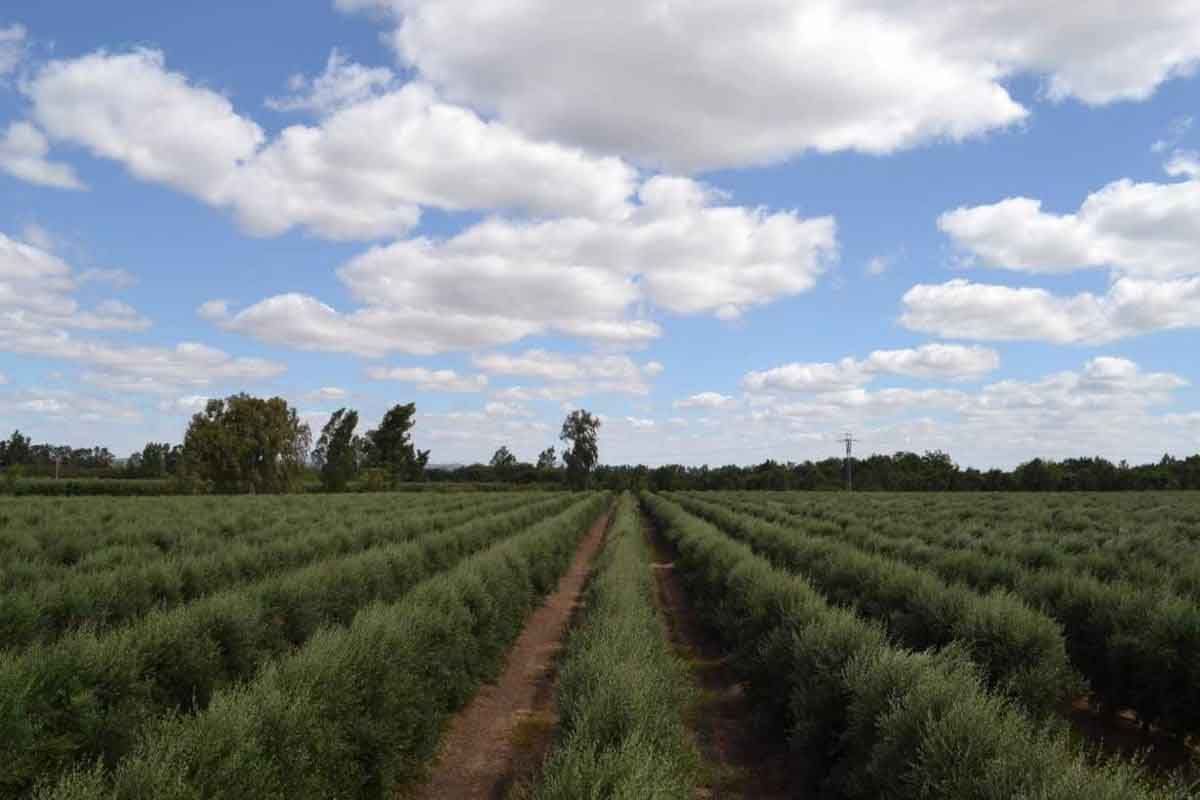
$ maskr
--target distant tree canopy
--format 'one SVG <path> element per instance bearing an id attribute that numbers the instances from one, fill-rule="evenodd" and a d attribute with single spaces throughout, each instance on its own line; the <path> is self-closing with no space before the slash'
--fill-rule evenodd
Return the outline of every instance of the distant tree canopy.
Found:
<path id="1" fill-rule="evenodd" d="M 539 454 L 536 464 L 536 469 L 540 472 L 552 472 L 558 468 L 558 461 L 556 452 L 554 447 L 548 447 Z"/>
<path id="2" fill-rule="evenodd" d="M 421 478 L 429 458 L 429 450 L 417 451 L 411 441 L 410 432 L 414 425 L 416 408 L 414 403 L 395 405 L 386 413 L 378 428 L 367 432 L 364 441 L 365 460 L 368 466 L 385 470 L 393 484 L 403 481 L 417 480 Z"/>
<path id="3" fill-rule="evenodd" d="M 506 479 L 511 473 L 518 463 L 516 456 L 512 454 L 505 445 L 495 451 L 490 461 L 490 466 L 502 479 Z"/>
<path id="4" fill-rule="evenodd" d="M 591 482 L 591 474 L 598 461 L 598 430 L 601 424 L 599 419 L 586 410 L 579 409 L 571 412 L 564 421 L 560 434 L 560 440 L 570 443 L 570 447 L 564 451 L 563 457 L 567 470 L 567 482 L 572 488 L 585 489 L 589 487 Z"/>
<path id="5" fill-rule="evenodd" d="M 191 477 L 210 482 L 215 490 L 225 492 L 284 492 L 299 489 L 311 442 L 311 433 L 308 425 L 300 421 L 297 412 L 282 398 L 261 399 L 242 393 L 223 399 L 209 399 L 204 411 L 193 416 L 186 432 L 183 448 L 186 472 Z"/>
<path id="6" fill-rule="evenodd" d="M 358 472 L 362 454 L 362 439 L 354 434 L 359 419 L 357 411 L 339 408 L 330 418 L 324 427 L 312 455 L 313 464 L 319 472 L 322 486 L 329 491 L 343 491 Z"/>

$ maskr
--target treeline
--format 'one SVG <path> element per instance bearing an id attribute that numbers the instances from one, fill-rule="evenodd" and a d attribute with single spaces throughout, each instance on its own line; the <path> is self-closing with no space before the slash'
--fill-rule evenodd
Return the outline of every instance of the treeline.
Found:
<path id="1" fill-rule="evenodd" d="M 82 448 L 33 443 L 18 431 L 0 442 L 0 464 L 9 482 L 21 477 L 169 479 L 171 492 L 285 492 L 318 487 L 327 491 L 382 490 L 417 481 L 463 484 L 510 484 L 663 491 L 682 490 L 844 490 L 850 477 L 855 491 L 1128 491 L 1200 489 L 1200 454 L 1181 459 L 1166 454 L 1156 463 L 1131 465 L 1098 457 L 1051 460 L 1035 458 L 1011 470 L 962 468 L 944 451 L 882 453 L 853 461 L 849 477 L 844 458 L 797 462 L 766 461 L 753 466 L 598 465 L 598 419 L 586 411 L 573 411 L 564 421 L 559 439 L 567 444 L 560 455 L 553 447 L 545 448 L 534 463 L 519 461 L 508 447 L 499 447 L 488 463 L 429 468 L 430 451 L 417 451 L 410 440 L 417 407 L 412 403 L 394 405 L 375 428 L 357 434 L 359 412 L 344 407 L 333 413 L 314 445 L 311 430 L 282 398 L 261 399 L 242 394 L 212 401 L 191 420 L 183 445 L 152 442 L 120 463 L 104 447 Z"/>
<path id="2" fill-rule="evenodd" d="M 1115 464 L 1100 457 L 1057 460 L 1032 459 L 1011 470 L 961 468 L 946 453 L 935 451 L 922 454 L 906 452 L 855 459 L 851 470 L 854 491 L 1123 491 L 1200 489 L 1200 454 L 1181 459 L 1166 455 L 1158 462 L 1132 466 L 1124 462 Z M 845 459 L 831 458 L 818 461 L 784 462 L 768 460 L 754 466 L 701 466 L 667 465 L 653 468 L 642 465 L 602 465 L 597 467 L 591 480 L 597 488 L 662 491 L 683 490 L 780 490 L 839 491 L 847 488 L 847 472 Z M 488 465 L 479 464 L 432 471 L 428 479 L 461 482 L 560 483 L 564 478 L 553 462 L 540 458 L 537 464 L 509 461 L 507 448 L 502 448 Z"/>

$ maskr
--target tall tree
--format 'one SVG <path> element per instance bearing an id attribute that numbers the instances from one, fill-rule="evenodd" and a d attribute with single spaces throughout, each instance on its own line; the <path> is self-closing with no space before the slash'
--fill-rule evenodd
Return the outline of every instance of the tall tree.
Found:
<path id="1" fill-rule="evenodd" d="M 223 399 L 209 400 L 204 411 L 193 416 L 184 439 L 184 462 L 189 474 L 202 480 L 211 481 L 217 491 L 282 492 L 298 489 L 311 441 L 309 425 L 301 422 L 296 411 L 282 398 L 261 399 L 242 393 Z"/>
<path id="2" fill-rule="evenodd" d="M 28 436 L 23 436 L 19 430 L 14 430 L 5 444 L 4 451 L 4 466 L 20 465 L 32 463 L 33 456 L 31 440 Z"/>
<path id="3" fill-rule="evenodd" d="M 313 452 L 313 460 L 320 473 L 322 485 L 329 491 L 343 491 L 358 469 L 359 463 L 360 441 L 354 432 L 358 422 L 358 411 L 341 408 L 334 413 L 324 427 Z"/>
<path id="4" fill-rule="evenodd" d="M 567 483 L 574 488 L 585 489 L 589 486 L 591 473 L 598 461 L 598 430 L 601 424 L 599 419 L 586 410 L 579 409 L 571 412 L 564 421 L 560 434 L 560 440 L 570 442 L 571 448 L 564 450 L 563 458 L 567 468 Z"/>
<path id="5" fill-rule="evenodd" d="M 549 447 L 539 454 L 536 464 L 538 471 L 543 472 L 549 472 L 555 470 L 558 465 L 558 460 L 555 448 Z"/>
<path id="6" fill-rule="evenodd" d="M 387 470 L 393 482 L 420 479 L 429 458 L 429 451 L 416 451 L 408 434 L 415 425 L 415 403 L 394 405 L 385 415 L 378 428 L 367 432 L 365 447 L 370 465 Z"/>
<path id="7" fill-rule="evenodd" d="M 507 480 L 510 476 L 513 469 L 517 463 L 517 459 L 506 446 L 501 446 L 493 455 L 490 461 L 490 465 L 493 469 L 497 477 L 503 480 Z"/>

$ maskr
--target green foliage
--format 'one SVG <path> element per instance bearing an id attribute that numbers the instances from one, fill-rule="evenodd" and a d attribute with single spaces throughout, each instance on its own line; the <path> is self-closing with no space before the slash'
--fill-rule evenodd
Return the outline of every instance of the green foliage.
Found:
<path id="1" fill-rule="evenodd" d="M 534 797 L 540 800 L 571 800 L 588 797 L 627 798 L 692 798 L 698 771 L 698 759 L 687 733 L 682 715 L 692 700 L 690 678 L 686 666 L 673 655 L 653 601 L 655 588 L 647 546 L 633 499 L 627 494 L 621 498 L 597 570 L 586 595 L 586 611 L 569 640 L 559 682 L 560 731 L 558 744 L 550 755 Z"/>
<path id="2" fill-rule="evenodd" d="M 559 439 L 570 444 L 570 448 L 564 451 L 563 457 L 567 470 L 568 485 L 576 489 L 586 489 L 590 484 L 591 474 L 598 461 L 598 431 L 601 424 L 599 419 L 586 410 L 578 409 L 569 413 L 563 423 Z"/>
<path id="3" fill-rule="evenodd" d="M 393 484 L 403 481 L 419 480 L 429 459 L 429 451 L 416 451 L 411 441 L 410 432 L 415 424 L 416 407 L 414 403 L 394 405 L 385 415 L 378 428 L 366 432 L 364 447 L 368 466 L 384 469 L 390 476 Z"/>
<path id="4" fill-rule="evenodd" d="M 557 469 L 558 465 L 558 460 L 555 448 L 549 447 L 539 453 L 536 465 L 537 470 L 544 472 L 551 472 Z"/>
<path id="5" fill-rule="evenodd" d="M 376 547 L 339 557 L 327 558 L 210 596 L 171 610 L 150 612 L 125 627 L 99 634 L 84 630 L 20 653 L 0 654 L 0 761 L 10 766 L 0 772 L 0 797 L 19 796 L 38 780 L 102 755 L 108 763 L 128 750 L 137 731 L 163 714 L 204 708 L 218 689 L 251 678 L 264 663 L 309 640 L 323 626 L 348 624 L 359 609 L 374 601 L 395 602 L 420 583 L 477 551 L 546 518 L 551 525 L 596 499 L 526 494 L 510 512 L 490 513 L 481 506 L 466 512 L 471 520 L 405 542 L 413 534 L 430 528 L 428 517 L 417 521 L 427 523 L 399 531 L 392 542 L 385 531 L 377 531 Z"/>
<path id="6" fill-rule="evenodd" d="M 323 429 L 313 453 L 313 460 L 320 473 L 322 486 L 328 491 L 340 492 L 345 490 L 347 486 L 358 470 L 361 447 L 361 443 L 354 433 L 358 420 L 357 411 L 341 408 L 333 413 Z"/>
<path id="7" fill-rule="evenodd" d="M 204 411 L 193 416 L 184 439 L 184 458 L 187 473 L 212 483 L 218 492 L 278 493 L 298 490 L 311 441 L 310 431 L 284 399 L 277 397 L 265 400 L 242 393 L 223 399 L 210 399 Z"/>
<path id="8" fill-rule="evenodd" d="M 1072 749 L 1065 739 L 1031 723 L 1008 699 L 986 692 L 970 656 L 957 644 L 943 650 L 915 653 L 890 646 L 881 628 L 846 609 L 831 606 L 803 579 L 777 570 L 748 547 L 661 497 L 642 495 L 645 504 L 678 551 L 675 562 L 705 620 L 734 652 L 734 664 L 746 676 L 749 696 L 758 707 L 791 731 L 797 763 L 815 795 L 849 798 L 992 800 L 1017 797 L 1050 800 L 1186 798 L 1187 790 L 1153 787 L 1131 766 L 1112 763 L 1094 764 Z"/>
<path id="9" fill-rule="evenodd" d="M 149 731 L 109 774 L 99 769 L 71 773 L 39 792 L 38 797 L 213 798 L 382 797 L 420 775 L 425 762 L 435 752 L 444 720 L 495 673 L 537 599 L 549 591 L 570 562 L 578 541 L 608 499 L 594 494 L 574 504 L 568 512 L 536 524 L 417 587 L 397 602 L 377 603 L 360 610 L 346 628 L 324 628 L 294 654 L 271 663 L 249 683 L 218 690 L 205 710 L 192 716 L 168 717 Z"/>
<path id="10" fill-rule="evenodd" d="M 897 640 L 914 649 L 944 646 L 954 641 L 967 650 L 979 665 L 989 684 L 1019 700 L 1024 709 L 1040 717 L 1052 717 L 1063 702 L 1073 699 L 1081 690 L 1081 681 L 1070 665 L 1061 626 L 1009 594 L 997 592 L 984 597 L 961 586 L 947 584 L 933 575 L 899 562 L 861 551 L 837 540 L 806 536 L 802 528 L 780 526 L 693 496 L 676 496 L 686 509 L 717 525 L 781 567 L 800 573 L 832 603 L 852 607 L 865 617 L 882 620 Z"/>
<path id="11" fill-rule="evenodd" d="M 852 514 L 844 504 L 829 506 L 811 498 L 784 496 L 779 504 L 745 496 L 732 500 L 740 511 L 802 527 L 804 534 L 879 555 L 981 593 L 1005 590 L 1059 623 L 1071 663 L 1087 679 L 1094 701 L 1115 711 L 1134 709 L 1139 719 L 1182 735 L 1200 731 L 1200 610 L 1195 592 L 1200 569 L 1194 538 L 1196 515 L 1189 495 L 1172 495 L 1170 504 L 1152 495 L 1091 496 L 1082 501 L 1076 496 L 1041 496 L 1039 503 L 997 495 L 988 508 L 967 500 L 946 500 L 933 508 L 926 502 L 909 507 L 899 498 L 859 499 Z"/>

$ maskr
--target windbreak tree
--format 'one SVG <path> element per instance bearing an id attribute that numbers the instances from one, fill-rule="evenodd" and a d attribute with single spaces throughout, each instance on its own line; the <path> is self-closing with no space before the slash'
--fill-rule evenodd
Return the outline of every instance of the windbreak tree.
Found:
<path id="1" fill-rule="evenodd" d="M 228 492 L 275 493 L 297 490 L 300 486 L 311 440 L 309 425 L 300 421 L 297 412 L 282 398 L 261 399 L 242 393 L 223 399 L 209 400 L 204 411 L 193 416 L 184 439 L 184 459 L 188 476 L 212 483 L 215 491 Z"/>
<path id="2" fill-rule="evenodd" d="M 358 411 L 341 408 L 334 413 L 324 427 L 313 453 L 314 466 L 318 469 L 323 487 L 329 491 L 343 491 L 358 471 L 361 449 L 361 439 L 354 433 L 358 420 Z"/>
<path id="3" fill-rule="evenodd" d="M 394 484 L 403 481 L 420 479 L 428 462 L 429 451 L 417 451 L 412 444 L 409 433 L 415 424 L 415 403 L 394 405 L 385 415 L 378 428 L 366 433 L 365 447 L 367 462 L 370 466 L 386 470 Z"/>
<path id="4" fill-rule="evenodd" d="M 601 424 L 599 419 L 586 410 L 575 410 L 570 413 L 564 421 L 560 435 L 560 440 L 570 442 L 571 448 L 564 450 L 563 457 L 567 470 L 567 481 L 572 488 L 585 489 L 589 487 L 591 474 L 598 461 L 598 430 Z"/>

